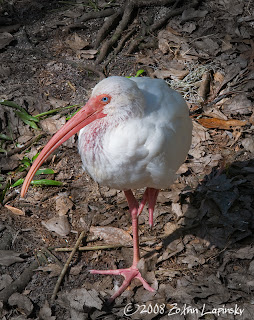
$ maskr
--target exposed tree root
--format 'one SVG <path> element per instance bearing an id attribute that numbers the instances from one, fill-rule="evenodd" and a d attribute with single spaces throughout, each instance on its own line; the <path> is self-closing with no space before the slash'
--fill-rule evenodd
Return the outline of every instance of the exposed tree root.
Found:
<path id="1" fill-rule="evenodd" d="M 86 13 L 74 24 L 67 26 L 69 30 L 73 28 L 85 28 L 84 22 L 85 22 L 91 19 L 103 18 L 103 17 L 107 18 L 98 32 L 94 44 L 94 49 L 99 49 L 99 53 L 96 59 L 95 64 L 83 65 L 80 67 L 96 73 L 101 78 L 103 77 L 103 73 L 99 70 L 98 65 L 104 61 L 103 69 L 105 69 L 109 62 L 122 50 L 128 40 L 130 42 L 128 45 L 127 54 L 130 54 L 146 45 L 143 42 L 148 36 L 154 33 L 167 24 L 172 17 L 182 14 L 184 10 L 191 8 L 196 8 L 202 0 L 192 0 L 191 2 L 187 0 L 126 0 L 124 5 L 117 9 L 110 8 L 95 12 Z M 140 22 L 139 11 L 149 7 L 171 7 L 171 9 L 163 17 L 154 21 L 155 16 L 151 18 L 151 21 L 145 23 Z M 131 25 L 134 17 L 136 17 L 134 25 Z M 105 60 L 112 50 L 113 52 L 105 62 Z M 130 40 L 131 36 L 134 39 Z"/>
<path id="2" fill-rule="evenodd" d="M 125 29 L 129 23 L 133 11 L 135 7 L 134 2 L 133 0 L 129 0 L 123 11 L 123 16 L 121 21 L 120 22 L 111 38 L 108 41 L 104 42 L 101 48 L 99 55 L 96 60 L 97 65 L 98 64 L 102 62 L 107 54 L 108 54 L 109 49 L 118 41 L 122 34 L 122 33 Z"/>
<path id="3" fill-rule="evenodd" d="M 106 17 L 113 15 L 115 12 L 115 10 L 113 9 L 105 9 L 105 10 L 93 12 L 86 13 L 80 17 L 78 21 L 76 23 L 72 24 L 67 27 L 66 31 L 68 31 L 71 29 L 79 28 L 83 28 L 85 27 L 84 22 L 88 21 L 89 20 Z"/>
<path id="4" fill-rule="evenodd" d="M 135 51 L 148 34 L 153 33 L 163 27 L 168 21 L 172 17 L 182 14 L 184 10 L 196 7 L 200 2 L 200 0 L 187 1 L 179 7 L 179 3 L 185 2 L 180 0 L 135 0 L 127 0 L 124 7 L 122 7 L 107 19 L 99 31 L 95 43 L 94 47 L 97 48 L 101 45 L 100 51 L 95 63 L 100 64 L 114 47 L 117 42 L 119 43 L 114 50 L 114 56 L 121 50 L 128 39 L 135 34 L 137 28 L 133 29 L 123 36 L 124 31 L 130 24 L 133 16 L 136 15 L 141 8 L 152 6 L 172 6 L 172 9 L 162 18 L 142 28 L 129 45 L 127 52 L 129 54 Z M 111 36 L 107 37 L 118 21 L 119 22 Z"/>
<path id="5" fill-rule="evenodd" d="M 94 47 L 97 49 L 105 38 L 114 27 L 121 18 L 122 15 L 124 10 L 123 8 L 113 14 L 105 21 L 102 27 L 99 31 L 97 35 L 96 40 Z"/>

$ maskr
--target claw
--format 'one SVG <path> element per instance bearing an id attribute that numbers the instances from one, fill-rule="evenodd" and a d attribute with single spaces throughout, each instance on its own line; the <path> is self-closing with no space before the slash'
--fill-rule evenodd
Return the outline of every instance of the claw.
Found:
<path id="1" fill-rule="evenodd" d="M 125 278 L 121 286 L 112 296 L 108 301 L 108 304 L 112 303 L 115 299 L 125 291 L 130 284 L 132 280 L 136 278 L 137 279 L 141 282 L 145 289 L 152 292 L 155 292 L 155 288 L 154 290 L 141 275 L 140 272 L 137 267 L 133 266 L 129 267 L 131 268 L 122 269 L 110 270 L 90 270 L 90 273 L 95 274 L 116 275 L 120 275 L 124 277 Z"/>

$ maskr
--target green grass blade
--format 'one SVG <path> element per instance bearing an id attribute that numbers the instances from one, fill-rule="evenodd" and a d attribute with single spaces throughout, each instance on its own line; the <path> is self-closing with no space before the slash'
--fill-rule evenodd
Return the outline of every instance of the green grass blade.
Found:
<path id="1" fill-rule="evenodd" d="M 142 73 L 144 73 L 145 70 L 141 69 L 139 70 L 138 70 L 135 76 L 135 77 L 139 77 Z"/>
<path id="2" fill-rule="evenodd" d="M 24 113 L 27 113 L 26 110 L 12 101 L 5 100 L 1 100 L 0 103 L 2 105 L 7 106 L 12 108 L 17 109 Z"/>
<path id="3" fill-rule="evenodd" d="M 35 174 L 35 175 L 46 174 L 53 174 L 56 172 L 52 169 L 48 168 L 44 169 L 38 169 L 36 173 Z"/>
<path id="4" fill-rule="evenodd" d="M 71 119 L 81 108 L 78 109 L 78 110 L 71 114 L 66 117 L 66 119 L 67 121 Z"/>
<path id="5" fill-rule="evenodd" d="M 72 109 L 80 106 L 78 105 L 74 105 L 70 106 L 62 107 L 50 110 L 36 115 L 33 117 L 39 118 L 45 116 L 51 115 L 52 114 L 57 113 L 66 109 Z"/>
<path id="6" fill-rule="evenodd" d="M 32 185 L 41 186 L 61 186 L 64 184 L 60 181 L 52 180 L 44 179 L 40 179 L 42 180 L 32 180 L 31 183 Z"/>
<path id="7" fill-rule="evenodd" d="M 61 186 L 64 184 L 60 181 L 44 179 L 39 179 L 41 180 L 33 180 L 31 181 L 31 185 L 42 186 Z M 22 184 L 23 184 L 24 180 L 23 178 L 19 179 L 10 187 L 13 188 L 19 186 Z"/>
<path id="8" fill-rule="evenodd" d="M 39 118 L 38 120 L 37 118 L 30 115 L 26 113 L 18 111 L 15 111 L 15 112 L 23 121 L 24 119 L 27 120 L 37 122 L 39 122 Z"/>
<path id="9" fill-rule="evenodd" d="M 12 138 L 4 134 L 0 134 L 0 139 L 8 141 L 12 141 Z"/>
<path id="10" fill-rule="evenodd" d="M 19 179 L 15 182 L 15 183 L 11 185 L 11 188 L 17 187 L 18 186 L 22 184 L 23 184 L 24 180 L 25 179 L 21 178 Z"/>
<path id="11" fill-rule="evenodd" d="M 28 116 L 22 112 L 15 111 L 15 112 L 20 118 L 24 123 L 28 125 L 34 129 L 39 130 L 39 129 L 35 122 L 28 119 L 32 116 L 27 115 L 30 117 L 26 117 Z M 38 122 L 38 119 L 35 120 Z"/>

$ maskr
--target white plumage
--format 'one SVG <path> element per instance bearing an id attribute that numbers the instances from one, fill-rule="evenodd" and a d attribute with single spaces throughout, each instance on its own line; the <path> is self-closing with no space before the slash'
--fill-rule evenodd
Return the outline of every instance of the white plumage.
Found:
<path id="1" fill-rule="evenodd" d="M 142 77 L 138 78 L 111 77 L 103 80 L 97 84 L 93 90 L 91 98 L 106 93 L 112 97 L 110 103 L 106 105 L 104 109 L 107 116 L 91 123 L 79 131 L 79 150 L 83 163 L 84 170 L 96 181 L 100 184 L 122 190 L 150 187 L 158 189 L 169 187 L 175 179 L 175 173 L 184 160 L 190 147 L 192 126 L 187 105 L 179 93 L 169 88 L 165 81 L 161 80 Z"/>
<path id="2" fill-rule="evenodd" d="M 138 262 L 140 258 L 139 245 L 138 218 L 147 202 L 148 203 L 149 225 L 153 227 L 153 214 L 159 189 L 169 187 L 174 180 L 176 171 L 185 159 L 191 143 L 192 124 L 188 114 L 188 108 L 181 95 L 169 88 L 163 80 L 144 78 L 138 78 L 110 77 L 97 84 L 93 90 L 92 95 L 84 107 L 55 134 L 43 149 L 31 167 L 25 180 L 20 195 L 24 196 L 33 177 L 40 166 L 54 150 L 70 137 L 80 130 L 79 139 L 79 148 L 84 168 L 98 183 L 123 190 L 127 200 L 132 221 L 133 245 L 133 262 L 131 267 L 122 269 L 106 270 L 89 270 L 95 274 L 102 274 L 123 275 L 125 279 L 120 287 L 109 300 L 111 302 L 125 290 L 134 278 L 139 280 L 146 290 L 155 291 L 143 278 L 138 268 Z M 142 188 L 146 187 L 142 200 L 138 203 L 131 189 Z"/>

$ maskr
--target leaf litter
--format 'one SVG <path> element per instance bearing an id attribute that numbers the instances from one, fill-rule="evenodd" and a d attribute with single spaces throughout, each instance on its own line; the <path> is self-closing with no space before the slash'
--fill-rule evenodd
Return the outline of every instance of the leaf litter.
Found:
<path id="1" fill-rule="evenodd" d="M 141 257 L 152 256 L 149 281 L 159 288 L 153 298 L 142 288 L 125 292 L 107 312 L 102 307 L 106 299 L 121 282 L 110 277 L 93 276 L 88 273 L 89 269 L 115 268 L 129 265 L 132 252 L 130 248 L 123 248 L 77 253 L 70 268 L 77 267 L 77 272 L 68 274 L 56 301 L 56 308 L 51 308 L 46 299 L 51 294 L 60 268 L 50 262 L 35 271 L 26 288 L 26 295 L 36 308 L 29 318 L 58 319 L 106 318 L 109 314 L 112 319 L 124 318 L 123 307 L 130 301 L 141 304 L 165 303 L 167 311 L 174 302 L 182 309 L 185 303 L 201 311 L 205 303 L 207 311 L 224 306 L 228 308 L 241 305 L 244 310 L 243 319 L 251 319 L 253 312 L 252 302 L 253 282 L 253 180 L 253 64 L 252 45 L 253 27 L 250 13 L 253 8 L 252 4 L 228 1 L 203 2 L 197 9 L 187 9 L 181 15 L 171 18 L 166 28 L 158 33 L 156 46 L 139 50 L 133 57 L 118 55 L 113 64 L 109 64 L 108 74 L 129 76 L 137 74 L 137 70 L 144 70 L 141 75 L 163 78 L 174 88 L 182 92 L 188 102 L 194 125 L 192 148 L 184 165 L 171 189 L 161 192 L 158 200 L 155 227 L 149 232 L 146 211 L 140 218 Z M 129 244 L 131 240 L 130 218 L 120 193 L 99 187 L 82 171 L 80 160 L 73 145 L 75 141 L 74 137 L 70 143 L 60 148 L 50 160 L 50 167 L 56 170 L 56 179 L 65 182 L 64 186 L 49 188 L 39 186 L 30 188 L 26 199 L 21 201 L 15 196 L 8 201 L 7 205 L 22 210 L 24 217 L 2 209 L 1 216 L 3 227 L 0 232 L 1 244 L 9 246 L 2 258 L 1 268 L 3 288 L 20 274 L 27 267 L 35 249 L 39 247 L 71 247 L 75 243 L 77 234 L 85 227 L 89 236 L 83 239 L 84 245 L 119 244 Z M 97 32 L 99 27 L 91 22 L 86 29 L 76 30 L 74 34 L 55 39 L 60 17 L 66 10 L 56 13 L 59 19 L 44 18 L 49 22 L 42 29 L 40 20 L 25 28 L 25 32 L 14 34 L 18 38 L 27 34 L 27 48 L 36 44 L 46 55 L 49 45 L 45 47 L 43 38 L 57 44 L 52 47 L 53 61 L 36 53 L 32 74 L 28 76 L 21 67 L 25 63 L 26 55 L 22 46 L 17 50 L 13 42 L 4 41 L 3 61 L 12 54 L 20 64 L 16 77 L 23 76 L 27 81 L 20 80 L 21 86 L 8 70 L 16 65 L 10 62 L 1 74 L 3 99 L 13 101 L 24 109 L 23 118 L 1 106 L 0 119 L 4 134 L 12 139 L 1 139 L 1 149 L 10 151 L 15 147 L 14 140 L 25 144 L 34 134 L 34 129 L 26 120 L 33 121 L 50 136 L 57 130 L 56 126 L 61 122 L 65 123 L 66 117 L 51 109 L 78 103 L 83 104 L 97 80 L 95 76 L 62 62 L 68 58 L 94 60 L 97 50 L 92 51 L 90 28 Z M 4 177 L 10 172 L 13 176 L 28 148 L 19 152 L 20 158 L 1 158 L 1 173 Z M 65 22 L 81 17 L 84 9 L 70 7 Z M 18 306 L 10 302 L 8 308 L 3 310 L 1 316 L 8 318 L 10 309 L 26 320 Z M 45 137 L 35 143 L 36 153 L 46 142 Z M 60 261 L 65 262 L 67 257 L 65 252 L 56 252 Z M 26 119 L 25 113 L 32 117 L 46 112 L 37 122 L 32 118 Z M 151 11 L 140 14 L 145 23 Z M 159 316 L 152 313 L 149 318 L 168 318 L 165 314 Z M 220 317 L 227 319 L 234 318 L 227 314 Z M 143 318 L 137 314 L 132 319 Z M 195 318 L 201 318 L 200 312 Z M 61 219 L 65 221 L 62 227 Z"/>

